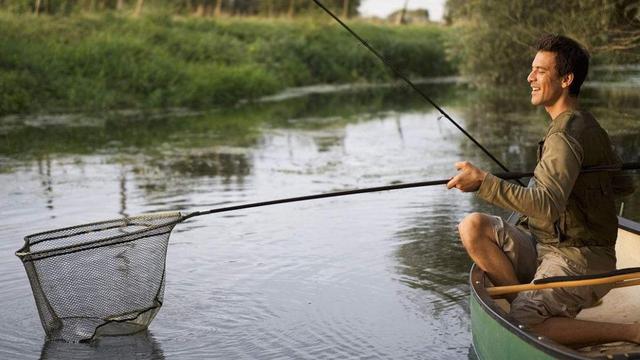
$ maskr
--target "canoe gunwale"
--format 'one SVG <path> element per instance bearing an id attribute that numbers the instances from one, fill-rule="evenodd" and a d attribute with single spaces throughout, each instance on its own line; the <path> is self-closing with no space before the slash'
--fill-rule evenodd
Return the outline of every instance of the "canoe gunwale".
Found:
<path id="1" fill-rule="evenodd" d="M 499 306 L 488 293 L 485 288 L 485 273 L 473 263 L 470 273 L 469 282 L 470 283 L 471 295 L 480 306 L 480 308 L 503 328 L 515 335 L 523 341 L 548 355 L 558 359 L 594 359 L 594 357 L 589 357 L 568 347 L 564 346 L 545 338 L 540 337 L 529 330 L 524 326 L 522 326 Z M 631 220 L 619 217 L 619 228 L 632 233 L 640 235 L 640 224 Z M 605 356 L 595 358 L 607 358 Z"/>
<path id="2" fill-rule="evenodd" d="M 622 217 L 618 217 L 618 228 L 622 229 L 631 233 L 633 233 L 637 235 L 640 235 L 640 223 Z"/>

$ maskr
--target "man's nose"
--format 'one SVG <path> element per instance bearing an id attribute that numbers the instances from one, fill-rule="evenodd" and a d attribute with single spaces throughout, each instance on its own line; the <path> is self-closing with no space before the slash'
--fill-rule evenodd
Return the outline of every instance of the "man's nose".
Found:
<path id="1" fill-rule="evenodd" d="M 534 71 L 533 70 L 528 74 L 527 79 L 527 81 L 530 83 L 534 81 L 535 79 L 534 75 Z"/>

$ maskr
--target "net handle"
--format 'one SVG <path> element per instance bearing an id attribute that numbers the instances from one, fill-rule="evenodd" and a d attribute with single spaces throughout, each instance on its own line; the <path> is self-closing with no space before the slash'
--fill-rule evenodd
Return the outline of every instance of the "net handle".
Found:
<path id="1" fill-rule="evenodd" d="M 232 206 L 194 212 L 184 215 L 183 220 L 198 216 L 237 210 L 274 205 L 279 204 L 335 197 L 375 192 L 403 189 L 447 184 L 451 179 L 436 180 L 374 187 L 317 194 L 295 197 L 278 199 L 260 202 Z M 634 162 L 630 163 L 625 163 L 620 166 L 592 166 L 583 168 L 580 173 L 589 173 L 605 171 L 613 171 L 636 170 L 640 169 L 640 162 Z M 505 180 L 510 180 L 531 177 L 533 176 L 533 172 L 504 172 L 493 175 Z"/>

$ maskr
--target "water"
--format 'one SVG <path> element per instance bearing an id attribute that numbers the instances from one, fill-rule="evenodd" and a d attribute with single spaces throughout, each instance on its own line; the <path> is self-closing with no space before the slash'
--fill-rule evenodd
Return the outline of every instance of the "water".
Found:
<path id="1" fill-rule="evenodd" d="M 0 209 L 3 219 L 0 229 L 0 312 L 5 324 L 0 330 L 0 358 L 72 359 L 76 358 L 171 359 L 229 358 L 372 358 L 441 359 L 473 357 L 467 302 L 467 273 L 471 264 L 457 238 L 454 226 L 471 211 L 502 213 L 469 195 L 447 190 L 442 186 L 295 203 L 200 217 L 178 226 L 171 236 L 167 262 L 165 304 L 147 332 L 133 336 L 106 338 L 91 345 L 45 342 L 28 281 L 14 251 L 21 247 L 23 235 L 61 227 L 161 210 L 202 210 L 229 205 L 362 187 L 447 178 L 454 174 L 453 162 L 465 158 L 495 172 L 499 170 L 466 139 L 455 128 L 407 90 L 364 88 L 355 91 L 327 92 L 280 97 L 258 104 L 245 104 L 229 110 L 200 113 L 173 112 L 137 114 L 131 110 L 95 116 L 12 117 L 0 119 Z M 460 85 L 430 84 L 424 88 L 485 146 L 514 170 L 530 170 L 535 163 L 535 145 L 546 127 L 544 113 L 528 106 L 526 94 L 479 94 Z M 636 87 L 592 87 L 585 89 L 584 102 L 608 129 L 625 161 L 639 161 L 640 97 Z M 626 199 L 625 215 L 640 221 L 640 200 Z"/>

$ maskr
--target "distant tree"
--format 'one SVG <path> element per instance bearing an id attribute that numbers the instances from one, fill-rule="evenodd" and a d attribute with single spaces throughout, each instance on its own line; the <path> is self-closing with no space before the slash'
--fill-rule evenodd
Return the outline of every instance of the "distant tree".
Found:
<path id="1" fill-rule="evenodd" d="M 289 4 L 288 8 L 287 15 L 289 18 L 293 18 L 293 17 L 295 13 L 295 0 L 289 0 Z"/>
<path id="2" fill-rule="evenodd" d="M 358 14 L 358 8 L 361 2 L 360 0 L 320 0 L 320 2 L 335 13 L 344 17 L 346 13 L 350 17 L 354 16 Z M 297 12 L 317 14 L 318 10 L 318 6 L 311 0 L 307 0 L 303 1 L 296 1 L 296 8 Z"/>
<path id="3" fill-rule="evenodd" d="M 141 15 L 144 4 L 144 0 L 137 0 L 137 2 L 136 7 L 134 12 L 134 16 L 139 16 Z"/>
<path id="4" fill-rule="evenodd" d="M 396 21 L 397 24 L 405 24 L 406 22 L 406 21 L 405 17 L 408 5 L 409 0 L 405 0 L 404 3 L 403 7 L 400 12 L 399 16 L 397 16 Z"/>
<path id="5" fill-rule="evenodd" d="M 134 16 L 141 16 L 144 7 L 149 7 L 176 14 L 194 14 L 200 16 L 205 16 L 209 15 L 220 16 L 223 12 L 228 15 L 275 16 L 285 16 L 292 17 L 298 14 L 315 14 L 318 10 L 317 4 L 310 0 L 171 0 L 138 0 L 134 1 L 116 0 L 0 0 L 0 9 L 18 12 L 32 12 L 37 15 L 44 13 L 51 14 L 69 14 L 75 11 L 95 12 L 115 10 L 120 11 L 127 7 L 131 7 Z M 320 0 L 326 6 L 337 14 L 341 14 L 345 18 L 355 16 L 361 0 Z"/>
<path id="6" fill-rule="evenodd" d="M 427 9 L 422 9 L 408 10 L 402 9 L 394 12 L 390 14 L 387 18 L 388 21 L 398 24 L 407 24 L 426 23 L 430 21 L 429 13 Z"/>
<path id="7" fill-rule="evenodd" d="M 349 0 L 343 0 L 343 6 L 342 15 L 344 18 L 348 18 L 350 14 L 349 4 Z"/>

